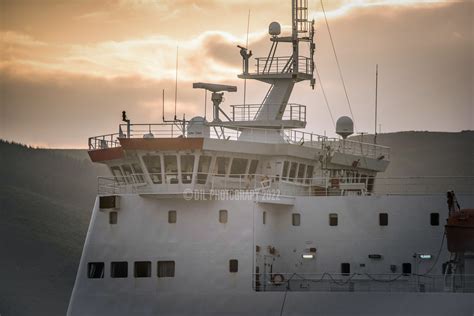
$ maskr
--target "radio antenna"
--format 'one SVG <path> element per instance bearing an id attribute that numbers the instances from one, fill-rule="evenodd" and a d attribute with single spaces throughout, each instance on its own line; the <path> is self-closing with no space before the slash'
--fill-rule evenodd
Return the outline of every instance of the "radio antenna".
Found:
<path id="1" fill-rule="evenodd" d="M 165 91 L 163 88 L 162 93 L 162 121 L 165 122 Z"/>
<path id="2" fill-rule="evenodd" d="M 375 126 L 374 140 L 374 144 L 377 144 L 377 123 L 378 99 L 378 64 L 376 64 L 376 73 L 375 92 Z"/>
<path id="3" fill-rule="evenodd" d="M 246 49 L 248 49 L 249 35 L 250 16 L 250 10 L 249 8 L 248 15 L 247 27 L 246 40 Z M 245 77 L 244 82 L 244 92 L 243 101 L 244 107 L 246 104 L 246 86 L 247 80 Z"/>
<path id="4" fill-rule="evenodd" d="M 174 116 L 174 120 L 177 120 L 177 102 L 178 84 L 178 60 L 179 48 L 177 45 L 176 52 L 176 66 L 175 83 L 175 100 Z"/>

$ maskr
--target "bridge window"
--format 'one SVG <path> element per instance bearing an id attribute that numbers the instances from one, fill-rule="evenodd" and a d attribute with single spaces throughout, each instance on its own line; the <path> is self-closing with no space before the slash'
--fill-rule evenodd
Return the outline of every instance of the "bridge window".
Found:
<path id="1" fill-rule="evenodd" d="M 295 162 L 291 162 L 289 174 L 289 181 L 294 181 L 296 176 L 297 168 L 298 164 Z"/>
<path id="2" fill-rule="evenodd" d="M 177 221 L 177 211 L 175 210 L 171 210 L 169 211 L 168 212 L 168 223 L 176 223 Z"/>
<path id="3" fill-rule="evenodd" d="M 134 263 L 134 274 L 135 278 L 147 278 L 151 276 L 151 262 L 147 261 L 139 261 Z"/>
<path id="4" fill-rule="evenodd" d="M 218 175 L 226 175 L 229 166 L 230 158 L 228 157 L 217 157 L 216 164 L 216 169 Z"/>
<path id="5" fill-rule="evenodd" d="M 229 260 L 229 272 L 233 273 L 237 273 L 238 271 L 238 260 L 234 259 L 230 259 L 232 260 Z"/>
<path id="6" fill-rule="evenodd" d="M 210 171 L 211 156 L 200 156 L 199 160 L 197 178 L 197 183 L 200 184 L 205 184 L 207 180 L 207 177 Z"/>
<path id="7" fill-rule="evenodd" d="M 292 225 L 295 226 L 300 226 L 301 222 L 301 215 L 298 213 L 293 213 L 292 216 Z"/>
<path id="8" fill-rule="evenodd" d="M 102 262 L 89 262 L 88 264 L 87 277 L 93 279 L 104 278 L 104 263 Z"/>
<path id="9" fill-rule="evenodd" d="M 386 213 L 380 213 L 379 216 L 379 225 L 382 226 L 388 226 L 388 214 Z"/>
<path id="10" fill-rule="evenodd" d="M 430 222 L 431 226 L 439 226 L 439 213 L 431 213 L 430 216 Z"/>
<path id="11" fill-rule="evenodd" d="M 238 158 L 234 158 L 232 161 L 230 175 L 230 177 L 238 178 L 242 175 L 246 173 L 247 166 L 248 160 L 246 159 Z"/>
<path id="12" fill-rule="evenodd" d="M 312 165 L 308 165 L 306 170 L 306 174 L 305 179 L 306 177 L 306 183 L 309 184 L 311 183 L 311 180 L 313 176 L 314 170 L 314 166 Z"/>
<path id="13" fill-rule="evenodd" d="M 341 263 L 341 274 L 346 276 L 350 274 L 350 263 Z"/>
<path id="14" fill-rule="evenodd" d="M 144 155 L 143 158 L 144 163 L 147 169 L 151 179 L 153 183 L 157 184 L 161 184 L 162 182 L 162 172 L 161 161 L 161 157 L 157 155 L 154 156 L 150 155 Z"/>
<path id="15" fill-rule="evenodd" d="M 259 160 L 251 160 L 249 170 L 248 174 L 253 175 L 257 173 L 258 161 Z"/>
<path id="16" fill-rule="evenodd" d="M 288 178 L 289 163 L 288 161 L 284 161 L 282 175 L 282 180 L 287 180 Z"/>
<path id="17" fill-rule="evenodd" d="M 181 163 L 181 167 L 182 183 L 185 184 L 192 183 L 192 179 L 194 166 L 195 155 L 181 155 L 180 157 Z"/>
<path id="18" fill-rule="evenodd" d="M 332 214 L 329 214 L 329 225 L 332 226 L 338 226 L 338 214 L 334 213 L 330 213 Z"/>
<path id="19" fill-rule="evenodd" d="M 165 155 L 164 157 L 165 175 L 166 183 L 169 184 L 178 184 L 178 173 L 177 156 L 175 155 Z"/>
<path id="20" fill-rule="evenodd" d="M 114 211 L 110 211 L 112 212 L 109 212 L 109 224 L 117 224 L 118 220 L 118 212 Z"/>
<path id="21" fill-rule="evenodd" d="M 227 223 L 228 219 L 228 214 L 227 210 L 220 210 L 219 213 L 219 222 L 222 223 Z"/>
<path id="22" fill-rule="evenodd" d="M 138 183 L 145 183 L 145 181 L 143 175 L 143 171 L 140 165 L 136 163 L 132 163 L 132 167 L 134 171 L 134 181 L 136 181 Z"/>
<path id="23" fill-rule="evenodd" d="M 174 277 L 175 275 L 175 261 L 158 261 L 157 268 L 157 273 L 159 278 L 168 277 Z"/>
<path id="24" fill-rule="evenodd" d="M 125 179 L 129 184 L 132 184 L 133 182 L 132 176 L 133 172 L 131 166 L 129 165 L 122 165 L 122 169 L 124 173 Z"/>
<path id="25" fill-rule="evenodd" d="M 303 181 L 305 174 L 306 165 L 304 164 L 299 164 L 298 173 L 298 179 L 300 182 L 304 182 Z"/>
<path id="26" fill-rule="evenodd" d="M 112 173 L 114 176 L 116 180 L 119 184 L 126 184 L 125 180 L 124 179 L 123 174 L 119 166 L 114 166 L 110 168 Z"/>
<path id="27" fill-rule="evenodd" d="M 128 276 L 128 262 L 111 262 L 111 277 L 114 278 L 127 278 Z"/>

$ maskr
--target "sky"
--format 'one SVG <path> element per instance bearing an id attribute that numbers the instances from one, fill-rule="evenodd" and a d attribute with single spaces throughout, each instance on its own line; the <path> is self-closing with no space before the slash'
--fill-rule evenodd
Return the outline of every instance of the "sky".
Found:
<path id="1" fill-rule="evenodd" d="M 168 118 L 173 116 L 176 60 L 176 50 L 179 46 L 177 116 L 189 118 L 204 114 L 204 91 L 191 89 L 194 81 L 237 85 L 238 92 L 225 94 L 224 110 L 230 105 L 243 103 L 243 81 L 237 78 L 241 68 L 241 59 L 237 45 L 246 45 L 247 21 L 250 10 L 249 47 L 256 57 L 267 56 L 269 48 L 268 25 L 273 21 L 279 21 L 285 34 L 291 22 L 291 1 L 261 0 L 257 1 L 239 0 L 68 0 L 0 0 L 0 138 L 47 148 L 87 148 L 87 137 L 117 132 L 122 110 L 126 110 L 133 123 L 160 123 L 162 115 L 162 90 L 165 89 L 165 113 Z M 413 130 L 446 131 L 474 130 L 473 96 L 474 52 L 474 1 L 378 0 L 323 0 L 336 50 L 344 77 L 358 132 L 374 132 L 375 64 L 379 65 L 378 121 L 382 132 Z M 334 136 L 334 126 L 322 94 L 321 84 L 325 90 L 334 118 L 350 114 L 339 75 L 319 0 L 309 0 L 309 16 L 316 20 L 316 63 L 322 78 L 313 91 L 307 82 L 298 83 L 289 101 L 307 105 L 307 131 Z M 261 103 L 267 89 L 266 84 L 250 80 L 247 84 L 247 103 Z M 278 54 L 287 54 L 283 48 Z"/>

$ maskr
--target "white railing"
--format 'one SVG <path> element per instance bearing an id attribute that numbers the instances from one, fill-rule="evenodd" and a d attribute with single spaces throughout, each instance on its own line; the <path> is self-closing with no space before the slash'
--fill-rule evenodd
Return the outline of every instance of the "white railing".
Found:
<path id="1" fill-rule="evenodd" d="M 230 105 L 231 109 L 231 116 L 233 121 L 253 121 L 257 119 L 257 116 L 261 120 L 273 120 L 276 119 L 272 116 L 270 116 L 270 112 L 265 112 L 266 114 L 262 117 L 260 113 L 260 110 L 262 106 L 261 104 L 245 104 L 243 105 Z M 300 104 L 288 103 L 282 117 L 282 120 L 293 120 L 297 121 L 306 122 L 306 106 Z M 282 104 L 266 104 L 266 105 L 279 107 Z"/>
<path id="2" fill-rule="evenodd" d="M 227 128 L 220 126 L 210 126 L 210 137 L 214 139 L 239 140 L 241 133 L 245 132 L 247 141 L 252 139 L 252 135 L 256 135 L 256 139 L 260 141 L 274 142 L 279 140 L 274 136 L 279 135 L 288 143 L 328 150 L 361 156 L 379 159 L 389 160 L 390 156 L 390 148 L 385 146 L 378 145 L 349 140 L 342 140 L 335 138 L 331 138 L 321 135 L 294 130 L 281 129 L 283 130 L 255 128 L 247 128 L 241 127 Z M 141 124 L 130 124 L 130 138 L 171 138 L 186 137 L 187 123 L 177 123 Z M 89 138 L 89 150 L 120 147 L 119 137 L 126 138 L 127 124 L 120 124 L 121 133 L 102 135 Z"/>
<path id="3" fill-rule="evenodd" d="M 438 275 L 406 274 L 370 274 L 366 273 L 338 274 L 327 273 L 317 274 L 277 273 L 271 274 L 253 274 L 253 287 L 255 291 L 310 291 L 333 292 L 439 292 L 447 292 L 470 293 L 474 293 L 474 275 L 456 275 L 454 285 L 452 282 L 452 276 Z"/>
<path id="4" fill-rule="evenodd" d="M 134 174 L 121 177 L 98 177 L 98 195 L 117 194 L 142 194 L 146 193 L 161 194 L 171 193 L 176 194 L 181 194 L 186 190 L 195 190 L 205 194 L 212 194 L 218 191 L 229 191 L 252 192 L 256 194 L 272 192 L 282 196 L 350 196 L 385 195 L 444 195 L 448 191 L 453 190 L 459 194 L 474 194 L 474 176 L 456 177 L 403 177 L 381 178 L 362 177 L 357 179 L 334 177 L 319 177 L 307 178 L 294 176 L 290 177 L 275 176 L 258 174 L 253 175 L 245 174 L 239 174 L 225 175 L 213 173 L 173 173 Z"/>
<path id="5" fill-rule="evenodd" d="M 272 74 L 293 73 L 293 56 L 279 56 L 277 57 L 261 57 L 255 58 L 256 64 L 256 74 Z M 307 74 L 311 74 L 311 59 L 307 57 L 303 56 L 298 56 L 298 72 Z"/>

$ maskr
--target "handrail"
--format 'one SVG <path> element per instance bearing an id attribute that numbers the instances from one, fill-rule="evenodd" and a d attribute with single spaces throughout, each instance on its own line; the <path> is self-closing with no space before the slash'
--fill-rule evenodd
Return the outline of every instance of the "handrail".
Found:
<path id="1" fill-rule="evenodd" d="M 257 118 L 262 119 L 259 115 L 262 104 L 240 104 L 238 105 L 230 105 L 231 109 L 231 116 L 233 121 L 253 121 L 257 119 Z M 304 122 L 306 122 L 306 106 L 301 104 L 292 103 L 288 103 L 282 117 L 282 120 L 294 120 Z M 275 118 L 268 113 L 266 119 L 270 120 Z M 265 104 L 268 106 L 281 106 L 281 104 Z"/>
<path id="2" fill-rule="evenodd" d="M 358 273 L 347 274 L 335 273 L 315 273 L 311 274 L 299 273 L 252 273 L 253 285 L 254 291 L 290 291 L 355 292 L 451 292 L 474 293 L 474 274 L 465 274 L 461 275 L 453 274 L 449 277 L 459 279 L 454 285 L 449 282 L 444 274 L 406 274 L 402 273 L 396 274 L 380 274 Z M 279 279 L 274 277 L 279 274 Z"/>
<path id="3" fill-rule="evenodd" d="M 284 140 L 290 144 L 294 144 L 337 152 L 388 160 L 390 157 L 390 148 L 385 146 L 351 140 L 343 140 L 336 138 L 332 138 L 314 133 L 310 133 L 292 129 L 278 130 L 261 128 L 239 127 L 228 128 L 224 127 L 220 129 L 210 129 L 210 138 L 217 139 L 223 139 L 233 141 L 238 140 L 242 132 L 247 132 L 248 135 L 256 134 L 260 135 L 268 135 L 268 142 L 275 142 L 275 133 L 279 133 Z M 186 137 L 187 125 L 180 125 L 176 123 L 160 123 L 156 124 L 130 124 L 131 138 L 153 138 L 160 137 L 169 138 Z M 88 144 L 90 150 L 102 149 L 116 147 L 120 147 L 119 137 L 125 137 L 125 134 L 116 133 L 90 137 Z M 125 130 L 127 125 L 121 124 L 121 130 Z"/>
<path id="4" fill-rule="evenodd" d="M 357 196 L 378 195 L 411 195 L 444 194 L 449 190 L 454 190 L 459 194 L 474 195 L 474 176 L 467 176 L 379 177 L 354 176 L 342 177 L 298 177 L 297 173 L 278 176 L 259 174 L 236 174 L 226 175 L 213 173 L 173 172 L 130 174 L 125 176 L 107 177 L 98 177 L 99 194 L 112 193 L 166 193 L 172 192 L 178 194 L 183 193 L 184 189 L 200 190 L 202 193 L 211 194 L 217 190 L 250 192 L 256 194 L 271 192 L 284 196 L 344 196 L 353 195 Z"/>

